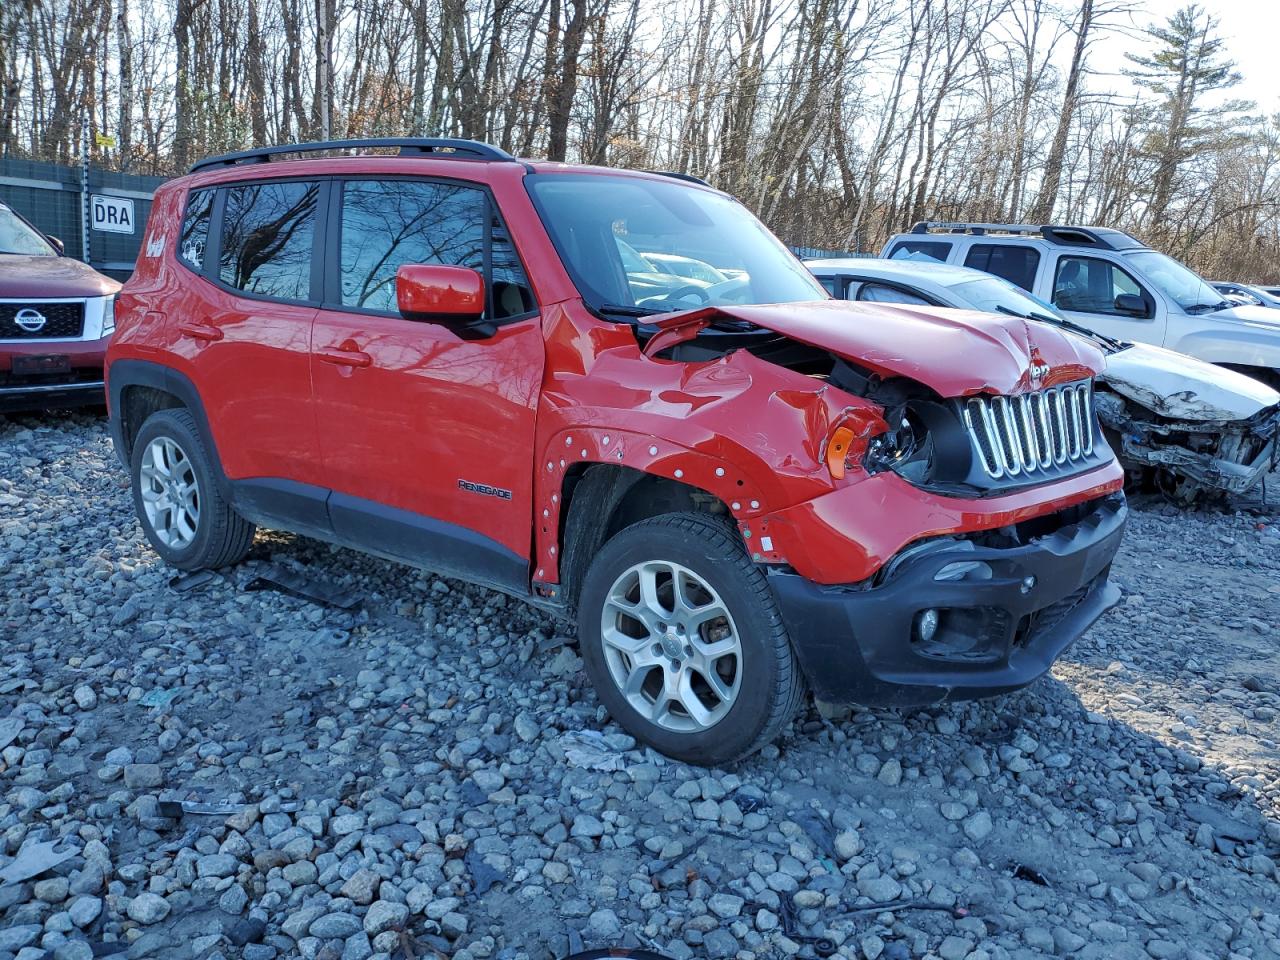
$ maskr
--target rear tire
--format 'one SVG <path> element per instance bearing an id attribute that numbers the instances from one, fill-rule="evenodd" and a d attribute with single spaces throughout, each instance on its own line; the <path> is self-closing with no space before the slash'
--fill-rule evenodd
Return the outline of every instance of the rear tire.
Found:
<path id="1" fill-rule="evenodd" d="M 624 529 L 603 545 L 585 576 L 578 604 L 580 650 L 590 679 L 609 713 L 633 736 L 672 758 L 704 766 L 724 765 L 747 756 L 777 737 L 798 710 L 805 685 L 765 574 L 749 559 L 735 526 L 727 519 L 700 513 L 678 513 L 649 518 Z"/>
<path id="2" fill-rule="evenodd" d="M 215 478 L 213 462 L 201 439 L 194 416 L 186 409 L 173 408 L 155 412 L 145 420 L 134 441 L 131 456 L 131 478 L 135 510 L 146 538 L 165 562 L 184 571 L 216 568 L 238 563 L 249 552 L 256 527 L 236 513 L 222 497 Z"/>

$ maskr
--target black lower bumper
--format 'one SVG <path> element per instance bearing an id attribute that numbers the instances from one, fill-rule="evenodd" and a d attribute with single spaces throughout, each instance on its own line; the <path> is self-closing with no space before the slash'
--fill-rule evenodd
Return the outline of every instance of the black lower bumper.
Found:
<path id="1" fill-rule="evenodd" d="M 104 383 L 99 373 L 98 379 L 67 383 L 53 383 L 45 382 L 26 384 L 16 381 L 10 381 L 0 385 L 0 412 L 8 412 L 105 404 L 106 400 Z"/>
<path id="2" fill-rule="evenodd" d="M 1109 567 L 1118 549 L 1128 515 L 1123 496 L 1118 493 L 1097 504 L 1086 516 L 1021 546 L 981 546 L 966 540 L 938 540 L 910 547 L 887 564 L 875 585 L 821 586 L 792 573 L 774 572 L 769 579 L 807 680 L 818 699 L 834 703 L 907 706 L 996 695 L 1021 688 L 1047 672 L 1057 657 L 1120 597 L 1120 590 L 1108 581 Z M 937 612 L 936 627 L 930 635 L 928 610 Z"/>

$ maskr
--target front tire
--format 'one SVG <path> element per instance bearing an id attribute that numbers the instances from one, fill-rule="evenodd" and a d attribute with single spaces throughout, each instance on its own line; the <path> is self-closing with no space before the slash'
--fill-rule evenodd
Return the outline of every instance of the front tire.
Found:
<path id="1" fill-rule="evenodd" d="M 656 517 L 625 528 L 602 547 L 585 577 L 578 604 L 580 648 L 589 677 L 610 714 L 632 735 L 670 757 L 706 767 L 727 764 L 753 753 L 778 736 L 797 711 L 805 686 L 765 574 L 750 560 L 731 521 L 707 514 L 681 513 Z"/>
<path id="2" fill-rule="evenodd" d="M 213 463 L 199 434 L 195 419 L 188 410 L 175 408 L 157 411 L 146 419 L 135 438 L 131 455 L 131 481 L 136 514 L 149 542 L 165 562 L 182 570 L 216 568 L 237 563 L 249 552 L 255 533 L 254 525 L 237 514 L 220 494 L 213 471 Z"/>

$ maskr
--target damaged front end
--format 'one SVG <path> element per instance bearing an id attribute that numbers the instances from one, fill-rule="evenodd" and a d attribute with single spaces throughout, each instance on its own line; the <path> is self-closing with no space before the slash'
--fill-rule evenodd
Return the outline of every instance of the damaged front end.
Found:
<path id="1" fill-rule="evenodd" d="M 1095 397 L 1096 410 L 1126 471 L 1132 476 L 1153 479 L 1157 487 L 1183 504 L 1204 496 L 1247 493 L 1280 463 L 1280 393 L 1242 374 L 1159 348 L 1134 344 L 1107 358 L 1107 368 Z"/>

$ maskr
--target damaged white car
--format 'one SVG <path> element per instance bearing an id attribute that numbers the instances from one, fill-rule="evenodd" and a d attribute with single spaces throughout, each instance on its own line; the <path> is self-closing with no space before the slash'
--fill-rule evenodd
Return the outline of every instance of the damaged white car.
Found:
<path id="1" fill-rule="evenodd" d="M 1241 373 L 1156 346 L 1114 340 L 1067 319 L 1058 310 L 1003 279 L 971 268 L 918 260 L 842 259 L 809 261 L 805 263 L 831 294 L 842 299 L 950 307 L 998 312 L 1054 324 L 1092 341 L 1107 355 L 1107 370 L 1097 383 L 1096 409 L 1117 454 L 1135 481 L 1148 480 L 1179 502 L 1188 503 L 1205 494 L 1246 494 L 1280 461 L 1280 393 L 1263 383 Z"/>

